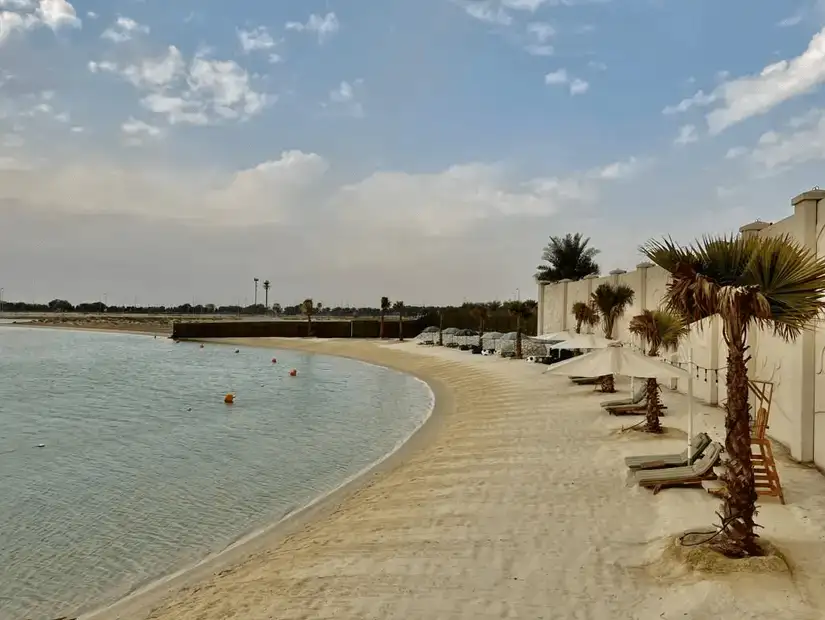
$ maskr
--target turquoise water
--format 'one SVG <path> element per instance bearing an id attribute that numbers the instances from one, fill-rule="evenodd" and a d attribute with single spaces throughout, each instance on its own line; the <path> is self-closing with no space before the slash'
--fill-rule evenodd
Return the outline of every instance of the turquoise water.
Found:
<path id="1" fill-rule="evenodd" d="M 189 565 L 329 491 L 393 449 L 424 420 L 432 404 L 432 394 L 422 382 L 401 373 L 345 359 L 287 351 L 211 345 L 176 344 L 165 338 L 25 328 L 0 326 L 0 620 L 39 619 L 77 613 L 116 600 L 138 586 Z M 225 392 L 237 394 L 234 406 L 222 403 Z M 298 369 L 298 377 L 287 376 L 290 368 Z"/>

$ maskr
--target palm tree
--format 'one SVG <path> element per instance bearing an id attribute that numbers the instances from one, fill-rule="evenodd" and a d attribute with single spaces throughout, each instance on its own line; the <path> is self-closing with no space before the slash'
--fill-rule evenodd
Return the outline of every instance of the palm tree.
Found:
<path id="1" fill-rule="evenodd" d="M 582 325 L 589 327 L 595 327 L 600 321 L 598 312 L 592 304 L 583 302 L 575 302 L 572 307 L 572 314 L 576 322 L 575 332 L 580 335 Z"/>
<path id="2" fill-rule="evenodd" d="M 564 279 L 579 280 L 589 275 L 597 275 L 601 272 L 599 266 L 594 259 L 601 251 L 589 246 L 590 238 L 583 238 L 582 233 L 568 234 L 563 237 L 551 236 L 543 251 L 542 260 L 550 264 L 537 267 L 538 271 L 535 276 L 537 280 L 554 282 Z"/>
<path id="3" fill-rule="evenodd" d="M 316 307 L 313 302 L 312 298 L 308 298 L 303 301 L 301 305 L 301 309 L 302 313 L 306 316 L 308 325 L 307 330 L 307 336 L 310 337 L 312 336 L 312 317 L 316 312 Z"/>
<path id="4" fill-rule="evenodd" d="M 664 306 L 684 316 L 689 323 L 718 315 L 721 322 L 723 338 L 728 350 L 727 363 L 726 448 L 729 458 L 722 479 L 726 486 L 721 514 L 722 532 L 711 544 L 730 557 L 761 555 L 762 550 L 756 539 L 754 518 L 757 498 L 751 454 L 750 409 L 748 400 L 747 353 L 748 330 L 754 328 L 771 328 L 776 335 L 790 343 L 825 312 L 825 261 L 787 235 L 767 238 L 716 236 L 705 237 L 688 247 L 680 247 L 670 239 L 649 242 L 641 248 L 642 253 L 672 275 L 665 293 Z"/>
<path id="5" fill-rule="evenodd" d="M 393 310 L 397 311 L 398 317 L 399 341 L 403 341 L 403 316 L 405 307 L 403 301 L 398 301 L 393 304 Z"/>
<path id="6" fill-rule="evenodd" d="M 257 300 L 258 284 L 259 280 L 258 276 L 253 278 L 254 282 L 254 297 L 253 306 L 257 306 Z"/>
<path id="7" fill-rule="evenodd" d="M 488 318 L 488 308 L 483 304 L 477 304 L 470 311 L 472 317 L 476 319 L 479 324 L 478 346 L 480 349 L 483 345 L 482 340 L 485 324 Z"/>
<path id="8" fill-rule="evenodd" d="M 681 339 L 689 334 L 690 328 L 682 316 L 671 312 L 659 310 L 644 310 L 642 313 L 632 318 L 629 325 L 630 332 L 641 337 L 643 341 L 648 347 L 648 355 L 655 358 L 661 350 L 676 350 Z M 662 405 L 659 395 L 659 386 L 656 378 L 647 378 L 646 383 L 646 392 L 647 406 L 645 432 L 661 433 L 662 429 L 659 419 L 662 409 Z"/>
<path id="9" fill-rule="evenodd" d="M 269 311 L 268 296 L 269 291 L 271 287 L 271 284 L 269 280 L 265 280 L 263 283 L 263 288 L 265 295 L 265 305 L 267 312 Z"/>
<path id="10" fill-rule="evenodd" d="M 509 314 L 516 317 L 516 331 L 515 358 L 522 359 L 522 322 L 530 318 L 535 310 L 537 305 L 535 301 L 529 300 L 524 301 L 512 301 L 507 304 Z"/>
<path id="11" fill-rule="evenodd" d="M 439 323 L 438 346 L 443 346 L 443 309 L 439 309 L 438 311 Z"/>
<path id="12" fill-rule="evenodd" d="M 382 295 L 380 302 L 380 329 L 379 336 L 382 340 L 384 338 L 384 334 L 385 316 L 387 312 L 391 307 L 391 303 L 388 297 Z"/>
<path id="13" fill-rule="evenodd" d="M 632 304 L 635 294 L 632 288 L 623 284 L 613 285 L 608 283 L 604 283 L 599 285 L 591 295 L 591 302 L 600 315 L 605 339 L 613 339 L 615 321 L 623 315 L 628 306 Z M 602 380 L 602 392 L 611 393 L 615 392 L 614 380 L 612 375 L 606 375 Z"/>

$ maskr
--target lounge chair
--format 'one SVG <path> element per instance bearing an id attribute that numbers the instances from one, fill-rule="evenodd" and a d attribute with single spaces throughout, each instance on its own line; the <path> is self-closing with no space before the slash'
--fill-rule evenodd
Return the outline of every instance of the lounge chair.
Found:
<path id="1" fill-rule="evenodd" d="M 572 382 L 577 385 L 592 385 L 597 384 L 601 382 L 601 377 L 570 377 Z"/>
<path id="2" fill-rule="evenodd" d="M 612 415 L 645 415 L 647 411 L 647 400 L 645 399 L 636 404 L 612 406 L 604 407 L 605 410 Z M 667 408 L 664 404 L 661 408 L 663 413 Z"/>
<path id="3" fill-rule="evenodd" d="M 623 406 L 637 405 L 645 399 L 646 393 L 646 388 L 643 383 L 641 386 L 636 388 L 636 389 L 630 398 L 609 400 L 600 402 L 600 406 L 607 409 Z"/>
<path id="4" fill-rule="evenodd" d="M 691 458 L 688 460 L 688 449 L 679 454 L 631 456 L 625 458 L 625 463 L 630 469 L 637 470 L 664 469 L 662 468 L 683 467 L 690 466 L 700 457 L 711 442 L 710 437 L 704 433 L 699 433 L 693 437 L 691 448 Z"/>
<path id="5" fill-rule="evenodd" d="M 654 469 L 634 472 L 634 480 L 639 486 L 652 489 L 655 495 L 663 488 L 678 486 L 701 486 L 702 481 L 716 479 L 713 468 L 719 460 L 723 448 L 721 444 L 713 442 L 708 447 L 700 458 L 691 466 Z"/>

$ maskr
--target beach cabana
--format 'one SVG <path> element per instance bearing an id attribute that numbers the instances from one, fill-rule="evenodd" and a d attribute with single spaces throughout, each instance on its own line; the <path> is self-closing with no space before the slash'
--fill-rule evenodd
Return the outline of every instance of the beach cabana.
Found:
<path id="1" fill-rule="evenodd" d="M 442 341 L 444 346 L 457 346 L 455 343 L 455 334 L 459 331 L 459 328 L 451 327 L 442 330 Z"/>
<path id="2" fill-rule="evenodd" d="M 431 326 L 426 328 L 417 336 L 417 340 L 422 344 L 434 344 L 437 340 L 437 336 L 440 329 L 436 326 Z"/>
<path id="3" fill-rule="evenodd" d="M 594 334 L 578 334 L 567 340 L 551 345 L 551 348 L 557 350 L 564 349 L 568 350 L 577 349 L 602 349 L 617 343 L 617 341 L 608 339 L 602 336 Z"/>

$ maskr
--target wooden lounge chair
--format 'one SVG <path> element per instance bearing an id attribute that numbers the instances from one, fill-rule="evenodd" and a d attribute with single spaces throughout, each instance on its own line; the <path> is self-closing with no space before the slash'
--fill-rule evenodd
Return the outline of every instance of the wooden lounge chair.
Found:
<path id="1" fill-rule="evenodd" d="M 702 481 L 716 479 L 713 468 L 719 460 L 723 447 L 717 442 L 712 442 L 704 452 L 701 458 L 696 461 L 692 466 L 655 469 L 635 472 L 634 479 L 639 486 L 652 489 L 655 495 L 663 488 L 678 486 L 701 486 Z"/>
<path id="2" fill-rule="evenodd" d="M 577 385 L 592 385 L 597 384 L 601 382 L 601 377 L 570 377 L 572 382 Z"/>
<path id="3" fill-rule="evenodd" d="M 644 383 L 639 387 L 637 387 L 633 394 L 629 398 L 604 401 L 600 402 L 600 406 L 606 409 L 624 406 L 628 406 L 637 405 L 645 399 L 646 393 L 646 389 Z"/>
<path id="4" fill-rule="evenodd" d="M 645 415 L 647 411 L 647 400 L 645 399 L 636 404 L 612 406 L 603 408 L 612 415 Z M 662 412 L 668 408 L 664 405 L 661 405 Z"/>
<path id="5" fill-rule="evenodd" d="M 691 458 L 688 460 L 688 449 L 679 454 L 629 456 L 625 458 L 625 462 L 628 467 L 633 470 L 640 470 L 659 469 L 677 467 L 686 467 L 691 465 L 698 459 L 699 459 L 705 450 L 711 443 L 710 437 L 704 433 L 698 433 L 692 440 L 692 449 Z"/>

